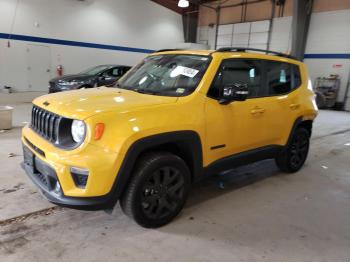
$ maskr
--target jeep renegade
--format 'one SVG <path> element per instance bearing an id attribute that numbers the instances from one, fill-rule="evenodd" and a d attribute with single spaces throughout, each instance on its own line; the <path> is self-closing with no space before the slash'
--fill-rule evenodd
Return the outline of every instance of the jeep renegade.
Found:
<path id="1" fill-rule="evenodd" d="M 270 55 L 253 52 L 249 49 L 225 48 L 214 51 L 164 51 L 151 54 L 119 80 L 113 88 L 102 88 L 73 91 L 42 96 L 34 100 L 30 124 L 23 128 L 22 138 L 24 153 L 23 167 L 28 175 L 49 201 L 64 206 L 83 209 L 111 209 L 119 199 L 122 210 L 142 227 L 158 227 L 169 223 L 183 208 L 192 184 L 204 177 L 242 165 L 265 159 L 275 159 L 277 166 L 284 172 L 296 172 L 301 168 L 307 157 L 313 121 L 318 113 L 306 66 L 301 62 L 282 54 L 267 51 Z"/>

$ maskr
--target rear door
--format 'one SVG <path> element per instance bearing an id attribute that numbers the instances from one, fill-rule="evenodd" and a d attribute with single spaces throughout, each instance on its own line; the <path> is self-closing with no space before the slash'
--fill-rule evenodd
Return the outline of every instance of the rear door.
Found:
<path id="1" fill-rule="evenodd" d="M 298 88 L 301 84 L 301 79 L 300 77 L 299 66 L 285 62 L 265 60 L 264 63 L 264 67 L 266 71 L 267 93 L 266 115 L 265 113 L 266 128 L 265 132 L 268 145 L 269 144 L 284 145 L 287 137 L 288 137 L 294 123 L 299 114 L 300 108 L 300 97 Z"/>

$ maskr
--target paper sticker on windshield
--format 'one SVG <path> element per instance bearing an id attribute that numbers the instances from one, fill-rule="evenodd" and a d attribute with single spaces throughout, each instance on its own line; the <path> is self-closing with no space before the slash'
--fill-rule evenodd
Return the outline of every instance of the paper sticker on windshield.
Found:
<path id="1" fill-rule="evenodd" d="M 178 66 L 171 72 L 170 76 L 173 77 L 177 77 L 179 75 L 183 75 L 192 78 L 200 71 L 198 70 L 182 66 Z"/>
<path id="2" fill-rule="evenodd" d="M 176 93 L 180 93 L 181 94 L 185 92 L 185 89 L 183 88 L 177 88 L 176 91 Z"/>

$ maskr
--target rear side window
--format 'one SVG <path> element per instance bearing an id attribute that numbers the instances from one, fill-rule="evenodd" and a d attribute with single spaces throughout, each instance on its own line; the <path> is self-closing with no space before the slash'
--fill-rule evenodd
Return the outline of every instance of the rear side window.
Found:
<path id="1" fill-rule="evenodd" d="M 223 62 L 208 93 L 208 97 L 216 98 L 220 97 L 223 87 L 230 85 L 237 84 L 247 84 L 249 89 L 249 93 L 248 98 L 258 97 L 261 91 L 261 74 L 262 76 L 261 67 L 261 61 L 252 59 L 228 59 Z"/>
<path id="2" fill-rule="evenodd" d="M 269 91 L 269 95 L 276 95 L 283 94 L 287 93 L 291 91 L 291 65 L 287 63 L 284 63 L 272 61 L 268 61 L 267 64 L 267 83 Z"/>
<path id="3" fill-rule="evenodd" d="M 297 88 L 301 85 L 301 79 L 300 74 L 299 67 L 295 65 L 283 62 L 267 61 L 266 64 L 267 64 L 266 68 L 267 72 L 267 81 L 268 93 L 271 97 L 271 95 L 279 95 L 288 93 Z"/>

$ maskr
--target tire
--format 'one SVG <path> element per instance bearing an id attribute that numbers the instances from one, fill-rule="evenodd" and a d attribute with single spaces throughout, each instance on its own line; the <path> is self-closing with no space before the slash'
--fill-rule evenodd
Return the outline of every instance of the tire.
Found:
<path id="1" fill-rule="evenodd" d="M 299 171 L 305 162 L 309 151 L 310 135 L 309 131 L 305 128 L 299 127 L 294 132 L 290 141 L 286 147 L 275 159 L 277 165 L 281 171 L 289 173 L 293 173 Z"/>
<path id="2" fill-rule="evenodd" d="M 184 161 L 179 157 L 167 152 L 153 152 L 145 155 L 139 159 L 133 172 L 131 180 L 128 185 L 121 198 L 120 203 L 122 209 L 125 214 L 133 219 L 139 225 L 146 228 L 155 228 L 163 226 L 173 220 L 179 213 L 182 209 L 186 201 L 190 187 L 190 172 Z"/>

